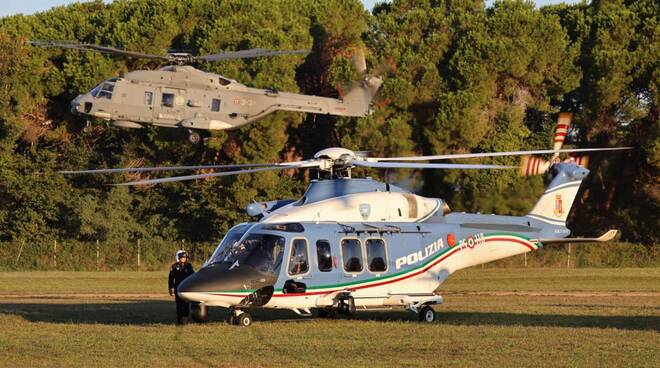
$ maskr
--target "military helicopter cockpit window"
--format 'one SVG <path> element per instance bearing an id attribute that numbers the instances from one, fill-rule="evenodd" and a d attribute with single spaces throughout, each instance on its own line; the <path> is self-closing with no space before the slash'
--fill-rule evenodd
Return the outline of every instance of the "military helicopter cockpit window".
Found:
<path id="1" fill-rule="evenodd" d="M 361 245 L 360 240 L 356 239 L 343 239 L 341 243 L 341 249 L 344 268 L 345 271 L 351 273 L 358 273 L 362 272 L 363 268 L 363 261 Z"/>
<path id="2" fill-rule="evenodd" d="M 114 89 L 115 84 L 113 79 L 108 81 L 104 82 L 98 86 L 93 90 L 92 91 L 92 95 L 95 97 L 101 99 L 99 98 L 111 99 Z"/>
<path id="3" fill-rule="evenodd" d="M 175 95 L 171 93 L 164 93 L 162 94 L 161 105 L 165 107 L 170 107 L 170 108 L 174 106 L 174 103 Z"/>
<path id="4" fill-rule="evenodd" d="M 294 239 L 292 243 L 288 267 L 289 275 L 298 275 L 307 273 L 309 271 L 308 252 L 308 247 L 307 240 L 303 239 Z"/>
<path id="5" fill-rule="evenodd" d="M 227 85 L 231 84 L 231 81 L 227 79 L 220 77 L 219 80 L 219 84 L 223 86 L 227 86 Z"/>

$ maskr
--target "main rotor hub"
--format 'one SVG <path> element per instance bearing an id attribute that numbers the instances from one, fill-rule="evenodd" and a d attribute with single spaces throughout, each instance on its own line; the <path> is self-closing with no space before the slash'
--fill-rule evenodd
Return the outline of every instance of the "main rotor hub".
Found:
<path id="1" fill-rule="evenodd" d="M 329 159 L 334 161 L 351 159 L 356 157 L 355 152 L 348 149 L 343 148 L 339 147 L 333 147 L 331 148 L 323 149 L 315 154 L 313 158 L 322 159 Z"/>

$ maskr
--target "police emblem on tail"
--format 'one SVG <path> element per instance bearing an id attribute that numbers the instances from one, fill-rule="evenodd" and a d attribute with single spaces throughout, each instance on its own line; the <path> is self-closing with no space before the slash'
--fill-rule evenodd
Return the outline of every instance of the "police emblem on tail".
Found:
<path id="1" fill-rule="evenodd" d="M 563 214 L 564 213 L 563 208 L 562 198 L 561 194 L 557 194 L 555 197 L 555 202 L 554 215 L 557 217 L 561 217 Z"/>

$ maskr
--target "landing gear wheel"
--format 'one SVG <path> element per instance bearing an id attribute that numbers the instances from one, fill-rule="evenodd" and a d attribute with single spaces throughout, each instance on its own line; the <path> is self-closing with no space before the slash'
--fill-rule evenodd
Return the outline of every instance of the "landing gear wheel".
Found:
<path id="1" fill-rule="evenodd" d="M 201 140 L 201 135 L 198 133 L 200 132 L 193 131 L 189 131 L 188 141 L 193 144 L 198 144 Z"/>
<path id="2" fill-rule="evenodd" d="M 420 311 L 418 315 L 419 319 L 419 321 L 430 323 L 434 322 L 436 317 L 436 313 L 432 307 L 430 306 L 424 306 Z"/>
<path id="3" fill-rule="evenodd" d="M 236 318 L 234 319 L 236 320 L 238 325 L 240 326 L 247 327 L 251 325 L 252 323 L 252 318 L 250 314 L 246 312 L 245 312 Z"/>

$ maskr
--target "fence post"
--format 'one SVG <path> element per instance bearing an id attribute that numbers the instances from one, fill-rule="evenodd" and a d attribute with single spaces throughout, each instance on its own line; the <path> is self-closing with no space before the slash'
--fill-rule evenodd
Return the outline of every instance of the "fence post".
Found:
<path id="1" fill-rule="evenodd" d="M 527 265 L 527 252 L 525 252 L 524 255 L 524 266 L 526 269 Z"/>
<path id="2" fill-rule="evenodd" d="M 53 267 L 56 268 L 57 266 L 57 254 L 56 256 L 57 250 L 57 240 L 54 240 L 53 253 Z"/>
<path id="3" fill-rule="evenodd" d="M 137 269 L 138 273 L 140 271 L 141 263 L 140 255 L 141 251 L 141 246 L 140 239 L 137 239 Z"/>
<path id="4" fill-rule="evenodd" d="M 568 243 L 567 260 L 567 268 L 570 268 L 570 264 L 571 250 L 571 243 Z"/>
<path id="5" fill-rule="evenodd" d="M 99 241 L 97 238 L 96 243 L 96 270 L 99 271 L 100 263 L 100 252 L 99 245 Z"/>
<path id="6" fill-rule="evenodd" d="M 16 259 L 16 263 L 18 263 L 19 260 L 22 253 L 23 248 L 25 243 L 25 240 L 22 240 L 21 245 L 19 249 L 19 251 Z"/>

